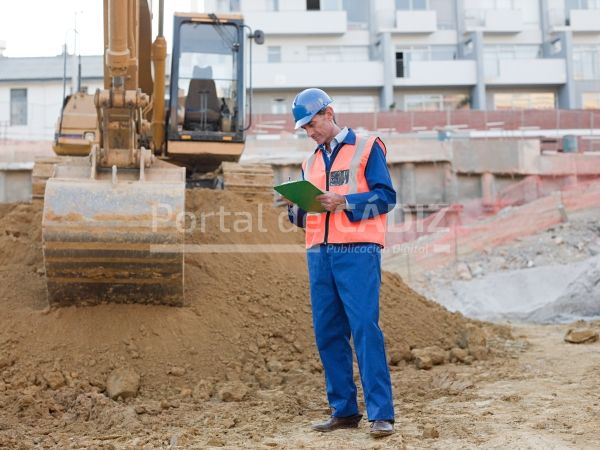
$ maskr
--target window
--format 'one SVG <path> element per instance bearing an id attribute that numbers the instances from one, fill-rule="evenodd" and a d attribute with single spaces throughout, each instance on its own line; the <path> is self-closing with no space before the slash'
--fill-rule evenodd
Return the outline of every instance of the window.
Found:
<path id="1" fill-rule="evenodd" d="M 279 0 L 267 0 L 267 5 L 266 10 L 269 11 L 275 11 L 273 12 L 279 11 Z"/>
<path id="2" fill-rule="evenodd" d="M 410 64 L 414 61 L 451 61 L 456 59 L 456 46 L 439 45 L 441 46 L 423 46 L 407 47 L 399 49 L 396 53 L 396 77 L 402 78 L 405 77 L 409 77 Z"/>
<path id="3" fill-rule="evenodd" d="M 307 0 L 307 8 L 306 8 L 308 11 L 315 10 L 317 11 L 320 10 L 320 0 Z"/>
<path id="4" fill-rule="evenodd" d="M 535 0 L 464 0 L 464 9 L 467 10 L 475 9 L 482 10 L 513 9 L 521 9 L 521 5 L 525 2 L 537 1 Z"/>
<path id="5" fill-rule="evenodd" d="M 343 0 L 343 8 L 347 13 L 347 19 L 349 23 L 361 24 L 365 24 L 368 22 L 369 14 L 369 4 L 363 0 Z"/>
<path id="6" fill-rule="evenodd" d="M 566 0 L 566 7 L 568 11 L 575 9 L 575 10 L 596 9 L 600 8 L 600 0 Z"/>
<path id="7" fill-rule="evenodd" d="M 306 5 L 307 5 L 306 9 L 309 11 L 335 11 L 340 10 L 340 0 L 307 0 Z"/>
<path id="8" fill-rule="evenodd" d="M 445 29 L 456 30 L 456 21 L 455 2 L 451 2 L 447 0 L 430 0 L 428 9 L 436 11 L 437 19 L 438 29 Z"/>
<path id="9" fill-rule="evenodd" d="M 469 104 L 468 96 L 464 94 L 422 94 L 418 95 L 406 95 L 404 98 L 404 109 L 407 111 L 441 111 L 454 110 L 464 108 L 468 108 Z"/>
<path id="10" fill-rule="evenodd" d="M 399 78 L 404 78 L 405 76 L 404 54 L 403 52 L 396 52 L 396 77 Z"/>
<path id="11" fill-rule="evenodd" d="M 221 12 L 231 12 L 240 11 L 240 4 L 239 0 L 217 0 L 216 9 L 216 11 Z"/>
<path id="12" fill-rule="evenodd" d="M 371 112 L 377 112 L 377 97 L 365 95 L 345 96 L 336 95 L 334 102 L 335 111 L 340 113 Z"/>
<path id="13" fill-rule="evenodd" d="M 402 48 L 402 52 L 404 53 L 406 61 L 451 61 L 456 59 L 456 46 L 439 45 L 441 46 L 415 46 Z"/>
<path id="14" fill-rule="evenodd" d="M 577 46 L 573 50 L 573 63 L 574 79 L 579 80 L 594 80 L 600 78 L 600 57 L 596 47 Z"/>
<path id="15" fill-rule="evenodd" d="M 271 107 L 271 113 L 274 114 L 287 114 L 288 112 L 288 108 L 286 104 L 285 103 L 285 99 L 281 98 L 276 98 L 272 100 Z"/>
<path id="16" fill-rule="evenodd" d="M 351 62 L 368 61 L 369 57 L 367 46 L 307 46 L 307 58 L 309 62 Z"/>
<path id="17" fill-rule="evenodd" d="M 10 125 L 13 126 L 27 125 L 27 89 L 10 89 Z"/>
<path id="18" fill-rule="evenodd" d="M 281 47 L 279 46 L 268 46 L 267 49 L 267 61 L 270 63 L 277 63 L 281 62 Z"/>
<path id="19" fill-rule="evenodd" d="M 582 94 L 582 109 L 600 109 L 600 92 L 588 92 Z"/>
<path id="20" fill-rule="evenodd" d="M 499 67 L 500 61 L 505 60 L 534 59 L 541 57 L 541 46 L 533 45 L 519 45 L 509 46 L 497 45 L 495 46 L 486 46 L 484 49 L 484 68 L 485 76 L 490 77 L 498 76 L 499 72 Z"/>
<path id="21" fill-rule="evenodd" d="M 396 0 L 396 10 L 424 10 L 428 9 L 427 0 Z"/>
<path id="22" fill-rule="evenodd" d="M 513 110 L 536 109 L 555 109 L 555 97 L 554 93 L 496 93 L 494 96 L 494 104 L 496 110 Z"/>
<path id="23" fill-rule="evenodd" d="M 321 0 L 321 10 L 324 11 L 336 11 L 340 10 L 340 6 L 338 0 Z"/>

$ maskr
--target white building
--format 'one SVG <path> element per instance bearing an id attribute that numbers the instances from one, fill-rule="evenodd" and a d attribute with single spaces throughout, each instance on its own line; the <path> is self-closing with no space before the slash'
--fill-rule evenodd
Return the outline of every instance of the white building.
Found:
<path id="1" fill-rule="evenodd" d="M 79 63 L 70 55 L 66 58 L 62 55 L 54 57 L 12 58 L 0 57 L 0 140 L 5 139 L 27 139 L 36 140 L 53 138 L 56 124 L 63 103 L 64 95 L 68 95 L 77 90 L 77 75 Z M 81 84 L 91 92 L 103 86 L 103 65 L 101 56 L 82 56 L 81 61 Z M 66 73 L 66 79 L 62 76 Z"/>
<path id="2" fill-rule="evenodd" d="M 254 113 L 287 113 L 296 92 L 306 87 L 320 86 L 334 96 L 338 112 L 373 112 L 393 109 L 411 111 L 461 109 L 573 109 L 600 108 L 600 0 L 205 0 L 205 10 L 220 12 L 241 11 L 252 29 L 262 29 L 266 35 L 265 46 L 253 46 Z M 0 46 L 0 138 L 51 139 L 62 102 L 65 59 L 62 55 L 51 58 L 3 58 Z M 102 56 L 82 57 L 82 82 L 91 92 L 102 85 Z M 70 56 L 67 60 L 67 94 L 76 87 L 70 82 L 76 67 Z"/>
<path id="3" fill-rule="evenodd" d="M 415 110 L 441 110 L 468 107 L 475 109 L 582 108 L 600 108 L 600 0 L 239 0 L 206 0 L 206 8 L 221 11 L 242 11 L 250 27 L 263 29 L 267 37 L 264 47 L 255 47 L 255 111 L 265 113 L 287 112 L 296 91 L 307 86 L 321 86 L 335 96 L 338 111 Z"/>

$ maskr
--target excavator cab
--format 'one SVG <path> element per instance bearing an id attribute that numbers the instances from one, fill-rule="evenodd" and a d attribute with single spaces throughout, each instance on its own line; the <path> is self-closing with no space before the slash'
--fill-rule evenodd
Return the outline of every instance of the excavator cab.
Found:
<path id="1" fill-rule="evenodd" d="M 244 51 L 246 39 L 242 17 L 237 15 L 191 14 L 176 13 L 174 19 L 171 75 L 167 132 L 167 156 L 201 172 L 213 171 L 224 161 L 237 162 L 242 154 L 245 137 L 244 108 Z"/>

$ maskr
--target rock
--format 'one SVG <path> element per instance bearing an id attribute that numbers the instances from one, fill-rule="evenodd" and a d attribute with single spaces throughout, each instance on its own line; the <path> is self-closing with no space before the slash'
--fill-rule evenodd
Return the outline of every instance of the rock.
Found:
<path id="1" fill-rule="evenodd" d="M 427 424 L 424 426 L 423 433 L 423 438 L 430 439 L 437 439 L 439 436 L 439 432 L 435 426 L 431 424 Z"/>
<path id="2" fill-rule="evenodd" d="M 448 361 L 448 352 L 444 350 L 437 346 L 431 346 L 423 349 L 431 359 L 434 365 L 439 365 L 443 364 Z"/>
<path id="3" fill-rule="evenodd" d="M 224 447 L 226 444 L 224 440 L 218 437 L 213 437 L 207 441 L 206 445 L 212 447 Z"/>
<path id="4" fill-rule="evenodd" d="M 178 400 L 170 399 L 172 400 L 167 399 L 163 399 L 162 401 L 161 399 L 160 405 L 161 409 L 165 409 L 164 410 L 173 408 L 177 408 L 180 406 L 180 402 Z"/>
<path id="5" fill-rule="evenodd" d="M 456 272 L 459 278 L 463 280 L 467 280 L 467 281 L 472 279 L 472 275 L 468 265 L 463 262 L 461 262 L 456 265 Z"/>
<path id="6" fill-rule="evenodd" d="M 192 389 L 186 388 L 182 388 L 180 391 L 180 397 L 184 398 L 193 396 L 192 395 Z"/>
<path id="7" fill-rule="evenodd" d="M 167 373 L 170 375 L 177 376 L 181 376 L 185 375 L 186 371 L 186 369 L 182 367 L 180 367 L 174 366 L 169 369 Z"/>
<path id="8" fill-rule="evenodd" d="M 258 368 L 254 373 L 254 375 L 261 388 L 270 389 L 274 388 L 280 385 L 284 381 L 283 377 L 274 373 L 268 372 L 262 368 Z"/>
<path id="9" fill-rule="evenodd" d="M 488 358 L 489 352 L 488 348 L 484 346 L 471 346 L 473 347 L 469 347 L 469 352 L 473 359 L 478 360 L 484 360 Z"/>
<path id="10" fill-rule="evenodd" d="M 409 345 L 405 343 L 398 343 L 390 352 L 389 358 L 391 365 L 396 366 L 402 361 L 408 362 L 412 360 L 413 356 L 411 351 Z"/>
<path id="11" fill-rule="evenodd" d="M 235 427 L 236 423 L 234 419 L 230 417 L 223 419 L 220 424 L 221 427 L 229 429 Z"/>
<path id="12" fill-rule="evenodd" d="M 600 245 L 594 244 L 589 246 L 588 251 L 591 256 L 595 256 L 599 254 L 600 254 Z"/>
<path id="13" fill-rule="evenodd" d="M 0 370 L 13 365 L 15 361 L 15 359 L 14 357 L 4 356 L 0 356 Z"/>
<path id="14" fill-rule="evenodd" d="M 106 386 L 107 395 L 113 400 L 119 397 L 126 398 L 136 396 L 140 385 L 140 375 L 133 370 L 128 368 L 118 368 L 113 370 L 107 379 Z"/>
<path id="15" fill-rule="evenodd" d="M 43 374 L 43 378 L 51 389 L 55 390 L 61 387 L 66 385 L 66 381 L 64 375 L 59 371 L 50 371 L 52 372 L 47 372 Z"/>
<path id="16" fill-rule="evenodd" d="M 472 277 L 480 277 L 484 275 L 484 271 L 480 264 L 475 264 L 471 269 L 471 273 Z"/>
<path id="17" fill-rule="evenodd" d="M 192 397 L 197 401 L 205 401 L 209 400 L 214 393 L 215 389 L 214 383 L 207 380 L 202 380 L 198 383 L 197 383 L 193 390 Z"/>
<path id="18" fill-rule="evenodd" d="M 447 352 L 436 346 L 432 346 L 424 348 L 412 350 L 412 355 L 415 360 L 418 358 L 424 359 L 423 358 L 429 359 L 433 365 L 437 365 L 444 364 L 447 359 Z"/>
<path id="19" fill-rule="evenodd" d="M 595 331 L 591 329 L 585 329 L 581 328 L 579 329 L 569 329 L 566 334 L 564 338 L 565 342 L 577 344 L 582 343 L 592 343 L 597 341 L 600 335 Z"/>
<path id="20" fill-rule="evenodd" d="M 268 360 L 267 367 L 270 372 L 281 372 L 283 369 L 283 365 L 278 361 L 274 359 Z"/>
<path id="21" fill-rule="evenodd" d="M 414 357 L 414 359 L 416 367 L 419 369 L 424 370 L 428 370 L 432 368 L 433 364 L 431 360 L 428 356 L 418 355 Z"/>
<path id="22" fill-rule="evenodd" d="M 161 406 L 159 402 L 155 401 L 150 401 L 147 403 L 135 406 L 134 411 L 139 415 L 143 414 L 152 415 L 157 415 L 161 413 Z"/>
<path id="23" fill-rule="evenodd" d="M 477 326 L 473 324 L 467 324 L 457 341 L 458 347 L 465 349 L 469 347 L 478 346 L 486 346 L 487 341 L 485 335 L 481 329 Z"/>
<path id="24" fill-rule="evenodd" d="M 562 237 L 558 236 L 556 236 L 553 240 L 556 245 L 560 245 L 564 243 L 564 239 Z"/>
<path id="25" fill-rule="evenodd" d="M 243 400 L 247 393 L 247 387 L 241 383 L 237 382 L 230 382 L 223 385 L 218 391 L 218 395 L 219 399 L 225 402 L 238 402 Z"/>
<path id="26" fill-rule="evenodd" d="M 453 362 L 459 362 L 464 363 L 469 355 L 469 354 L 466 350 L 456 347 L 451 349 L 450 354 L 450 360 Z"/>

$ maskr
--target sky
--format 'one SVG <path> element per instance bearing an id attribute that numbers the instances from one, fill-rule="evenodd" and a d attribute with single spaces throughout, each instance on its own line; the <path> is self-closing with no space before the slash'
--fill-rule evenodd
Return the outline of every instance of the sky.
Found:
<path id="1" fill-rule="evenodd" d="M 68 52 L 72 53 L 75 46 L 81 55 L 99 55 L 103 53 L 103 0 L 61 0 L 57 1 L 47 0 L 0 0 L 0 41 L 4 41 L 6 49 L 2 55 L 9 57 L 53 56 L 61 54 L 65 41 L 68 46 Z M 165 8 L 164 33 L 169 46 L 171 42 L 173 15 L 175 11 L 189 12 L 194 11 L 203 11 L 204 0 L 164 0 Z M 155 20 L 158 15 L 158 0 L 151 0 Z M 153 30 L 153 39 L 158 29 L 154 19 Z"/>

